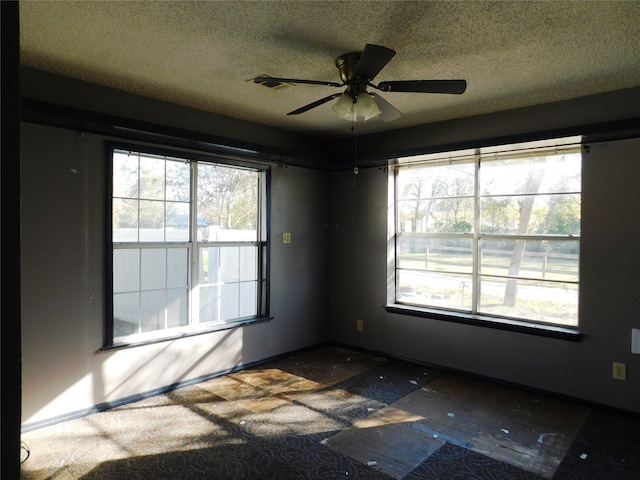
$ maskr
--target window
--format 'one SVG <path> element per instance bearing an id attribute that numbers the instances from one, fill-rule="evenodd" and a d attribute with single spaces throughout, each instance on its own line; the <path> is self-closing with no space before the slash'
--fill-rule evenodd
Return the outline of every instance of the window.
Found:
<path id="1" fill-rule="evenodd" d="M 223 327 L 262 317 L 266 314 L 266 224 L 265 217 L 266 191 L 266 170 L 219 164 L 127 150 L 112 149 L 112 195 L 111 199 L 112 237 L 112 321 L 108 334 L 110 344 L 126 344 Z"/>
<path id="2" fill-rule="evenodd" d="M 395 304 L 475 315 L 483 319 L 507 319 L 574 328 L 578 327 L 578 308 L 581 186 L 581 158 L 578 140 L 574 138 L 556 142 L 552 147 L 539 143 L 401 159 L 395 169 Z"/>

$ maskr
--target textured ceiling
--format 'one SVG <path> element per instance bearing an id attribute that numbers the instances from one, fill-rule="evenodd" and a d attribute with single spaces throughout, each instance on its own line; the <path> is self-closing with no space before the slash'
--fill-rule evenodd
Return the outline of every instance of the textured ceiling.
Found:
<path id="1" fill-rule="evenodd" d="M 260 74 L 340 82 L 334 59 L 345 52 L 360 51 L 367 42 L 392 48 L 398 53 L 373 81 L 463 78 L 469 83 L 464 95 L 389 93 L 382 96 L 404 114 L 400 119 L 386 123 L 377 118 L 358 125 L 359 133 L 370 133 L 578 97 L 640 85 L 640 1 L 451 2 L 407 1 L 349 1 L 134 1 L 110 2 L 20 1 L 21 58 L 24 65 L 155 98 L 245 120 L 324 137 L 350 135 L 350 122 L 336 118 L 329 103 L 301 115 L 287 117 L 285 113 L 340 90 L 316 85 L 297 85 L 273 90 L 249 81 Z"/>

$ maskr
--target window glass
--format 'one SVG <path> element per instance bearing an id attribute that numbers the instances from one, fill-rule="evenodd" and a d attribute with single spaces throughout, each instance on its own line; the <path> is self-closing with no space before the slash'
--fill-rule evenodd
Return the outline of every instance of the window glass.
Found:
<path id="1" fill-rule="evenodd" d="M 509 279 L 498 277 L 480 276 L 480 299 L 479 312 L 483 314 L 526 319 L 533 319 L 540 322 L 570 326 L 577 326 L 578 302 L 578 286 L 573 283 L 563 283 Z"/>
<path id="2" fill-rule="evenodd" d="M 198 192 L 197 199 L 199 228 L 203 231 L 201 238 L 212 242 L 221 241 L 258 241 L 258 200 L 259 172 L 216 165 L 198 164 Z"/>
<path id="3" fill-rule="evenodd" d="M 431 239 L 418 236 L 404 236 L 398 239 L 396 259 L 397 257 L 398 267 L 406 269 L 456 272 L 461 273 L 473 273 L 472 238 L 435 238 Z"/>
<path id="4" fill-rule="evenodd" d="M 517 195 L 505 197 L 501 196 L 482 197 L 480 201 L 480 225 L 481 233 L 524 234 L 545 234 L 580 235 L 580 194 L 536 195 L 525 196 Z"/>
<path id="5" fill-rule="evenodd" d="M 187 333 L 215 324 L 264 315 L 266 308 L 266 268 L 265 227 L 265 171 L 129 151 L 114 150 L 112 160 L 113 187 L 111 200 L 113 253 L 112 264 L 113 319 L 111 343 L 127 343 Z"/>
<path id="6" fill-rule="evenodd" d="M 552 239 L 538 240 L 514 240 L 506 238 L 498 240 L 491 240 L 485 239 L 480 241 L 480 273 L 495 276 L 508 276 L 513 274 L 514 264 L 518 264 L 518 275 L 524 278 L 535 279 L 544 279 L 562 282 L 566 281 L 577 282 L 579 278 L 579 239 L 567 240 L 556 240 Z"/>
<path id="7" fill-rule="evenodd" d="M 400 270 L 398 273 L 397 300 L 403 303 L 436 307 L 454 310 L 470 310 L 472 306 L 472 298 L 471 294 L 472 276 L 461 274 L 412 271 Z"/>
<path id="8" fill-rule="evenodd" d="M 479 148 L 471 162 L 468 157 L 446 161 L 439 160 L 413 165 L 400 163 L 395 176 L 396 200 L 395 240 L 396 270 L 395 302 L 402 304 L 464 312 L 487 317 L 511 318 L 539 323 L 578 327 L 579 256 L 581 215 L 581 158 L 579 145 L 561 141 L 561 148 L 540 147 L 539 141 L 535 148 L 510 150 L 505 145 L 489 156 Z M 449 158 L 457 158 L 453 151 Z"/>
<path id="9" fill-rule="evenodd" d="M 469 162 L 459 164 L 441 164 L 430 167 L 416 167 L 403 170 L 403 174 L 398 176 L 398 232 L 448 232 L 468 231 L 473 225 L 469 222 L 473 219 L 474 165 Z"/>

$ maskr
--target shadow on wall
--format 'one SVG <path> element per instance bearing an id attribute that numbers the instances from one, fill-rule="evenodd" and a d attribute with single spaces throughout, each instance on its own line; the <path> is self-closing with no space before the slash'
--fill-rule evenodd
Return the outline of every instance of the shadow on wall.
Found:
<path id="1" fill-rule="evenodd" d="M 57 377 L 53 377 L 51 381 L 39 386 L 37 398 L 28 399 L 31 406 L 36 405 L 40 408 L 29 415 L 23 425 L 23 431 L 28 431 L 48 425 L 137 400 L 198 381 L 241 366 L 243 362 L 243 329 L 238 328 L 150 345 L 100 352 L 93 356 L 95 363 L 87 374 L 72 384 L 68 378 L 65 384 Z M 78 408 L 68 407 L 78 401 L 78 396 L 86 398 L 83 405 L 78 403 Z M 65 411 L 64 415 L 50 416 L 49 411 Z M 92 391 L 92 398 L 87 397 L 87 391 Z M 59 389 L 66 384 L 67 389 Z"/>

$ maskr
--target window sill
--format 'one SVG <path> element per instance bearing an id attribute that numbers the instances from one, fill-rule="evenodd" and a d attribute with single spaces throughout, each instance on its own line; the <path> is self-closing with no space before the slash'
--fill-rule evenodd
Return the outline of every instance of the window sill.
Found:
<path id="1" fill-rule="evenodd" d="M 459 312 L 445 311 L 398 304 L 391 304 L 384 307 L 387 312 L 392 313 L 406 315 L 477 326 L 546 337 L 577 342 L 581 341 L 584 335 L 574 328 L 542 324 L 538 324 L 516 320 L 503 318 L 469 314 Z"/>
<path id="2" fill-rule="evenodd" d="M 209 327 L 196 330 L 182 332 L 166 336 L 133 342 L 128 343 L 122 342 L 103 346 L 99 351 L 108 351 L 118 349 L 130 348 L 159 343 L 178 340 L 179 339 L 231 329 L 252 324 L 270 321 L 274 317 L 264 316 L 248 318 L 226 323 L 221 323 L 213 325 Z"/>

